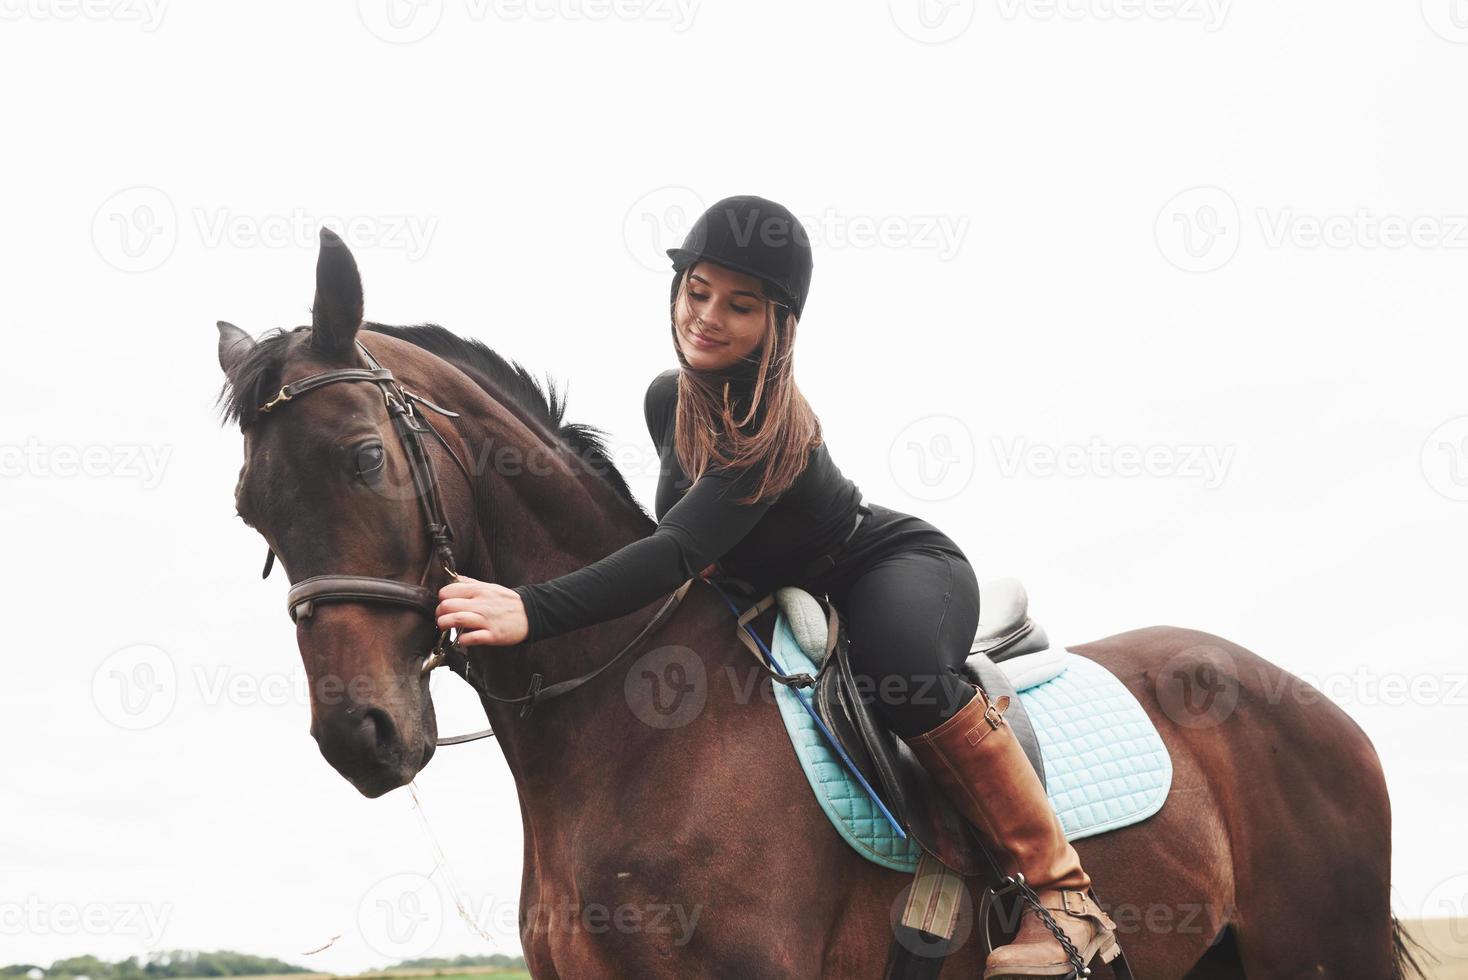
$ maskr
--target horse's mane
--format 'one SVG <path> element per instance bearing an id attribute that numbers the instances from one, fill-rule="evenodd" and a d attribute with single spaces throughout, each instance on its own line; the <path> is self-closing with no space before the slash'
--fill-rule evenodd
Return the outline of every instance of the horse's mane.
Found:
<path id="1" fill-rule="evenodd" d="M 609 484 L 616 493 L 651 524 L 653 520 L 634 495 L 608 453 L 603 429 L 586 424 L 565 422 L 566 396 L 548 375 L 544 388 L 519 361 L 509 361 L 480 341 L 458 335 L 434 323 L 405 326 L 363 323 L 362 329 L 386 335 L 408 342 L 453 364 L 478 384 L 483 390 L 533 428 L 542 428 Z M 258 406 L 278 392 L 291 335 L 311 328 L 303 326 L 290 329 L 278 328 L 266 332 L 227 376 L 218 398 L 222 423 L 234 421 L 243 428 L 258 419 Z"/>

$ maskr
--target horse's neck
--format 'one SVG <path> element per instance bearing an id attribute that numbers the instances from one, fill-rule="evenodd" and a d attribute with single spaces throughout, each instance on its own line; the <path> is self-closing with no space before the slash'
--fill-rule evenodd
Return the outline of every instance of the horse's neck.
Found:
<path id="1" fill-rule="evenodd" d="M 474 560 L 464 573 L 510 587 L 550 579 L 580 568 L 649 532 L 647 516 L 621 498 L 609 482 L 591 471 L 573 453 L 558 444 L 548 443 L 504 409 L 491 404 L 465 416 L 456 428 L 468 466 L 476 474 L 475 499 L 471 502 L 476 515 Z"/>
<path id="2" fill-rule="evenodd" d="M 631 784 L 640 779 L 658 780 L 664 791 L 676 791 L 677 777 L 646 765 L 648 759 L 665 756 L 670 741 L 686 740 L 690 746 L 715 730 L 733 738 L 734 714 L 748 711 L 748 702 L 760 696 L 746 688 L 752 679 L 740 672 L 747 658 L 734 635 L 735 620 L 709 587 L 696 584 L 669 618 L 596 677 L 562 695 L 537 704 L 528 716 L 520 717 L 520 706 L 484 701 L 486 713 L 517 784 L 527 836 L 558 826 L 562 818 L 583 819 L 587 808 L 605 805 L 610 791 L 636 794 Z M 546 687 L 607 663 L 644 629 L 653 613 L 648 612 L 541 641 L 532 656 L 522 651 L 480 654 L 474 668 L 486 663 L 491 690 L 505 696 L 524 694 L 531 672 L 542 673 Z M 690 684 L 697 710 L 669 725 L 651 704 L 666 708 L 679 684 Z"/>
<path id="3" fill-rule="evenodd" d="M 456 427 L 470 469 L 478 475 L 474 505 L 477 516 L 472 563 L 461 569 L 467 576 L 509 587 L 547 580 L 580 568 L 647 534 L 647 517 L 630 507 L 604 479 L 589 471 L 569 452 L 558 446 L 526 442 L 535 435 L 496 406 L 484 406 L 479 412 L 466 411 Z M 640 724 L 629 713 L 621 690 L 628 666 L 660 642 L 654 635 L 589 684 L 537 706 L 528 718 L 520 718 L 520 705 L 504 705 L 485 699 L 485 708 L 523 792 L 545 778 L 567 790 L 578 769 L 567 761 L 571 755 L 604 755 L 606 746 L 640 733 L 626 726 Z M 607 662 L 642 630 L 658 607 L 655 602 L 648 611 L 545 639 L 527 647 L 470 647 L 474 673 L 487 689 L 504 698 L 525 695 L 534 674 L 542 675 L 544 687 L 585 673 Z M 602 739 L 602 752 L 584 752 L 584 747 Z M 499 454 L 505 446 L 517 447 L 517 452 Z"/>

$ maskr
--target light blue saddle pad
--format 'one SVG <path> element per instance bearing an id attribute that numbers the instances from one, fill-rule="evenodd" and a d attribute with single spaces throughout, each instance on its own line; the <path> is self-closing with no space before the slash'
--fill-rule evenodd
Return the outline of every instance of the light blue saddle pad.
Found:
<path id="1" fill-rule="evenodd" d="M 1173 775 L 1170 757 L 1150 718 L 1128 689 L 1112 674 L 1094 661 L 1066 652 L 1059 673 L 1019 692 L 1036 731 L 1044 757 L 1048 796 L 1059 814 L 1067 839 L 1075 840 L 1137 823 L 1156 813 L 1165 801 Z M 816 724 L 796 700 L 810 695 L 782 684 L 774 684 L 776 700 L 797 755 L 818 802 L 840 834 L 861 855 L 882 866 L 911 873 L 916 870 L 921 849 L 909 839 L 899 837 L 826 741 Z M 816 667 L 800 647 L 782 615 L 777 617 L 772 651 L 786 672 L 815 671 Z"/>

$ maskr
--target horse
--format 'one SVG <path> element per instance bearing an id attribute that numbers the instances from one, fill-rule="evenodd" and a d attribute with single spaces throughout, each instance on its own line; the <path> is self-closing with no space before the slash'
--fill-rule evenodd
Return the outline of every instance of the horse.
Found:
<path id="1" fill-rule="evenodd" d="M 746 659 L 729 608 L 708 582 L 696 579 L 634 656 L 608 663 L 648 626 L 656 606 L 535 644 L 473 648 L 468 662 L 517 790 L 525 841 L 518 924 L 527 967 L 537 980 L 638 977 L 879 978 L 910 877 L 864 860 L 838 836 L 808 789 L 770 695 L 769 680 Z M 1344 712 L 1301 680 L 1237 644 L 1200 630 L 1152 625 L 1068 648 L 1120 677 L 1153 719 L 1174 763 L 1167 803 L 1145 822 L 1075 842 L 1139 978 L 1405 978 L 1417 969 L 1389 903 L 1390 807 L 1381 766 L 1368 737 Z M 285 384 L 330 370 L 361 368 L 364 348 L 406 389 L 442 408 L 428 440 L 454 565 L 473 577 L 510 586 L 573 571 L 655 528 L 610 458 L 601 430 L 564 421 L 565 398 L 483 344 L 431 324 L 392 326 L 364 321 L 361 273 L 345 244 L 323 228 L 310 326 L 272 329 L 260 338 L 220 323 L 223 418 L 241 426 L 245 456 L 235 491 L 238 514 L 264 537 L 292 581 L 344 571 L 410 582 L 434 557 L 408 447 L 392 434 L 389 402 L 377 384 L 328 384 L 285 411 L 262 409 Z M 297 641 L 311 687 L 311 732 L 327 762 L 369 799 L 406 784 L 433 759 L 438 732 L 422 656 L 437 631 L 432 615 L 409 603 L 323 602 L 297 621 Z M 974 886 L 942 977 L 979 976 L 986 951 L 973 912 Z M 611 666 L 575 691 L 525 710 L 509 694 Z"/>

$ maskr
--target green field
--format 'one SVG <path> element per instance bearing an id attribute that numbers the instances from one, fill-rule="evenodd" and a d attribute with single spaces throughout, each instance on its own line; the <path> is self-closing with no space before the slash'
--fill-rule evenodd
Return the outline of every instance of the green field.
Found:
<path id="1" fill-rule="evenodd" d="M 482 968 L 470 968 L 462 972 L 450 970 L 398 970 L 357 975 L 353 980 L 368 980 L 410 977 L 450 977 L 454 980 L 530 980 L 530 974 L 522 970 L 486 970 Z"/>
<path id="2" fill-rule="evenodd" d="M 498 970 L 482 967 L 467 967 L 442 969 L 399 969 L 369 972 L 355 975 L 340 975 L 325 973 L 298 973 L 265 975 L 233 978 L 231 980 L 402 980 L 406 978 L 424 978 L 441 977 L 453 980 L 530 980 L 530 973 L 517 969 Z M 221 978 L 197 978 L 197 980 L 221 980 Z"/>
<path id="3" fill-rule="evenodd" d="M 1444 920 L 1410 920 L 1403 922 L 1409 934 L 1425 947 L 1429 955 L 1419 956 L 1430 980 L 1468 980 L 1468 922 Z M 482 967 L 461 967 L 436 969 L 398 969 L 345 976 L 323 973 L 298 973 L 237 978 L 237 980 L 409 980 L 438 977 L 448 980 L 530 980 L 530 973 L 516 969 L 500 970 Z"/>
<path id="4" fill-rule="evenodd" d="M 1411 920 L 1404 923 L 1410 935 L 1417 939 L 1438 962 L 1427 956 L 1419 956 L 1430 980 L 1468 980 L 1468 923 L 1445 920 Z M 365 974 L 349 980 L 387 980 L 410 977 L 445 977 L 454 980 L 530 980 L 530 975 L 524 971 L 514 970 L 496 972 L 475 968 L 467 968 L 461 972 L 453 970 L 398 970 Z M 281 980 L 336 980 L 323 975 L 318 977 L 297 974 Z"/>
<path id="5" fill-rule="evenodd" d="M 466 967 L 438 969 L 398 969 L 365 973 L 343 978 L 325 974 L 317 975 L 306 975 L 298 974 L 280 978 L 280 980 L 401 980 L 405 978 L 424 978 L 441 977 L 453 980 L 530 980 L 530 973 L 517 969 L 498 969 L 483 967 Z M 240 978 L 240 980 L 255 980 L 255 978 Z"/>
<path id="6" fill-rule="evenodd" d="M 520 969 L 497 969 L 482 967 L 463 967 L 439 969 L 399 969 L 376 971 L 353 975 L 340 975 L 325 973 L 300 973 L 257 975 L 234 978 L 223 978 L 223 980 L 403 980 L 407 978 L 424 978 L 441 977 L 453 980 L 530 980 L 530 974 Z M 221 978 L 196 978 L 196 980 L 221 980 Z"/>
<path id="7" fill-rule="evenodd" d="M 1429 957 L 1421 957 L 1430 980 L 1468 980 L 1468 924 L 1446 920 L 1413 920 L 1405 923 L 1409 933 L 1421 943 L 1438 960 L 1435 964 Z M 400 980 L 404 978 L 441 977 L 457 980 L 530 980 L 530 974 L 520 970 L 494 970 L 470 967 L 454 969 L 394 970 L 366 973 L 347 978 L 326 974 L 288 974 L 277 977 L 252 977 L 239 980 Z"/>

